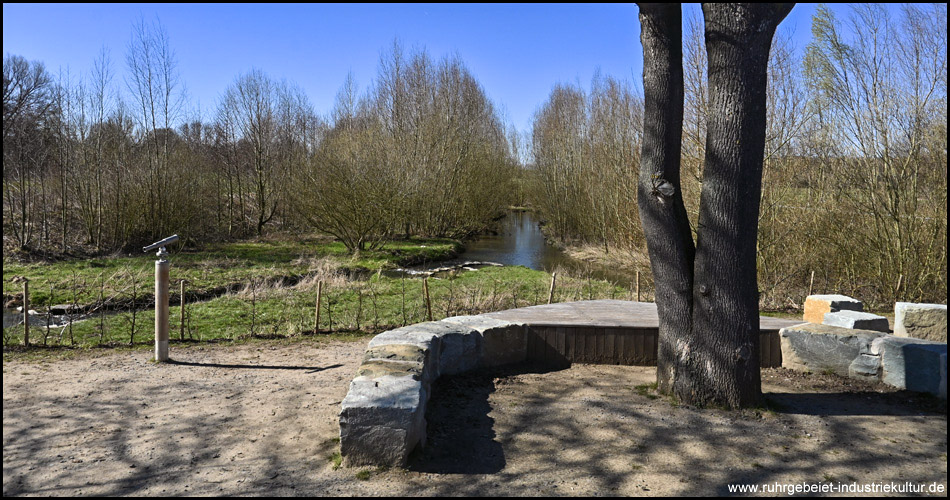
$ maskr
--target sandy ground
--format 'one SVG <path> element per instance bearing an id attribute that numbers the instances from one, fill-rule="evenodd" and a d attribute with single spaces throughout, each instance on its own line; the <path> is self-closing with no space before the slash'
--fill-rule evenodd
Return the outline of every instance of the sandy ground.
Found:
<path id="1" fill-rule="evenodd" d="M 947 486 L 947 407 L 926 397 L 824 375 L 803 375 L 775 368 L 763 371 L 764 390 L 777 409 L 770 411 L 699 410 L 638 393 L 634 387 L 654 381 L 653 368 L 581 365 L 557 372 L 537 367 L 441 379 L 435 389 L 429 413 L 428 446 L 414 457 L 407 469 L 334 468 L 328 457 L 338 450 L 338 407 L 362 356 L 366 342 L 294 343 L 171 348 L 176 364 L 154 365 L 147 350 L 55 361 L 5 361 L 3 371 L 3 495 L 681 495 L 726 495 L 730 484 L 918 484 Z"/>

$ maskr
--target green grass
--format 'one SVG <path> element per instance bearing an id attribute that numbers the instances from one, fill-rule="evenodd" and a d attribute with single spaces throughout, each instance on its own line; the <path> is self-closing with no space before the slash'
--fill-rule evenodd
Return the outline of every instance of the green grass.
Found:
<path id="1" fill-rule="evenodd" d="M 172 251 L 170 278 L 174 295 L 180 280 L 187 280 L 187 294 L 208 294 L 222 287 L 281 277 L 297 277 L 315 273 L 328 268 L 372 271 L 449 258 L 460 252 L 463 247 L 458 241 L 446 239 L 416 239 L 388 242 L 378 250 L 363 252 L 356 256 L 349 254 L 342 243 L 315 238 L 305 238 L 297 240 L 270 240 L 211 244 L 199 250 Z M 97 301 L 101 290 L 103 297 L 129 301 L 133 294 L 152 295 L 154 279 L 154 254 L 46 262 L 22 263 L 3 258 L 3 292 L 5 301 L 22 296 L 22 285 L 11 281 L 14 276 L 24 276 L 30 279 L 30 299 L 34 307 L 65 303 L 89 304 Z"/>
<path id="2" fill-rule="evenodd" d="M 429 320 L 421 279 L 391 277 L 376 273 L 345 277 L 336 271 L 364 260 L 343 260 L 324 261 L 319 276 L 323 281 L 319 332 L 314 331 L 317 279 L 304 279 L 292 285 L 258 281 L 255 287 L 246 282 L 240 290 L 207 300 L 186 305 L 185 328 L 182 336 L 180 308 L 173 298 L 169 312 L 170 339 L 174 347 L 197 342 L 239 342 L 261 339 L 331 336 L 340 340 L 358 340 L 387 329 Z M 522 267 L 505 266 L 455 272 L 428 280 L 433 320 L 547 303 L 551 274 Z M 154 311 L 149 308 L 135 312 L 108 313 L 73 323 L 72 329 L 31 327 L 31 345 L 88 349 L 100 347 L 149 349 L 153 341 Z M 250 263 L 245 267 L 266 277 L 284 274 L 292 265 L 290 248 L 298 248 L 296 241 L 268 250 L 270 243 L 223 245 L 234 257 Z M 630 290 L 602 281 L 559 275 L 555 302 L 628 297 Z M 452 241 L 414 240 L 409 243 L 397 242 L 384 249 L 390 257 L 389 264 L 407 256 L 430 258 L 429 252 L 453 253 L 456 247 Z M 5 356 L 36 356 L 36 351 L 45 352 L 42 346 L 25 353 L 22 349 L 22 326 L 3 329 L 4 336 Z M 172 256 L 173 268 L 207 269 L 226 257 L 214 251 L 205 251 L 203 261 Z M 225 268 L 216 279 L 208 278 L 206 286 L 215 287 L 236 279 L 239 272 Z M 267 267 L 263 264 L 281 263 L 281 267 Z M 60 262 L 60 267 L 77 264 Z M 421 248 L 414 250 L 411 243 Z"/>
<path id="3" fill-rule="evenodd" d="M 338 470 L 342 465 L 343 459 L 341 453 L 338 451 L 330 455 L 328 459 L 332 464 L 332 470 Z"/>
<path id="4" fill-rule="evenodd" d="M 660 398 L 655 393 L 657 386 L 657 382 L 648 384 L 644 384 L 636 386 L 634 388 L 638 395 L 646 397 L 652 400 Z"/>

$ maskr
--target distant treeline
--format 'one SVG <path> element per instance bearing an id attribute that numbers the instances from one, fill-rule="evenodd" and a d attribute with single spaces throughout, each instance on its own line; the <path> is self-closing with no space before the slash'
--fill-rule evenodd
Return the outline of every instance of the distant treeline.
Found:
<path id="1" fill-rule="evenodd" d="M 768 308 L 800 304 L 810 286 L 814 293 L 848 293 L 885 309 L 893 300 L 947 301 L 947 5 L 906 5 L 895 19 L 882 4 L 856 4 L 847 20 L 837 20 L 829 10 L 820 6 L 813 20 L 813 38 L 799 58 L 786 35 L 777 35 L 770 55 L 767 138 L 758 240 L 758 269 L 762 304 Z M 628 83 L 595 75 L 590 92 L 573 85 L 557 85 L 536 117 L 531 138 L 532 201 L 546 222 L 547 235 L 570 245 L 596 245 L 606 252 L 619 248 L 646 254 L 636 203 L 636 185 L 643 128 L 643 95 Z M 682 164 L 683 192 L 693 227 L 697 227 L 707 117 L 716 110 L 709 109 L 706 88 L 707 63 L 701 19 L 692 18 L 684 31 L 684 62 L 685 98 Z"/>
<path id="2" fill-rule="evenodd" d="M 175 232 L 197 242 L 259 235 L 276 228 L 328 233 L 340 238 L 352 252 L 369 248 L 390 237 L 418 235 L 460 237 L 484 230 L 513 200 L 517 163 L 505 129 L 486 93 L 457 56 L 434 60 L 423 50 L 406 54 L 397 42 L 381 58 L 376 79 L 362 95 L 348 75 L 328 117 L 317 115 L 301 88 L 253 69 L 237 77 L 225 91 L 210 120 L 190 117 L 168 38 L 160 24 L 136 24 L 125 59 L 127 77 L 117 82 L 107 53 L 100 54 L 90 75 L 51 74 L 42 63 L 6 53 L 3 64 L 3 249 L 51 254 L 77 254 L 129 250 Z"/>

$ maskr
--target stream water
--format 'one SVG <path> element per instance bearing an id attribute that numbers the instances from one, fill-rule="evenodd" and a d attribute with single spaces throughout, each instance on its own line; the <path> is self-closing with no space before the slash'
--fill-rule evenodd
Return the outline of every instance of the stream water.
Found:
<path id="1" fill-rule="evenodd" d="M 499 231 L 495 234 L 482 236 L 472 242 L 466 242 L 466 250 L 459 258 L 475 261 L 484 261 L 513 266 L 524 266 L 531 269 L 552 272 L 559 268 L 583 275 L 589 273 L 592 278 L 605 280 L 628 287 L 635 280 L 634 276 L 601 266 L 591 264 L 571 258 L 562 251 L 547 242 L 541 230 L 540 224 L 532 212 L 511 211 L 500 223 Z"/>

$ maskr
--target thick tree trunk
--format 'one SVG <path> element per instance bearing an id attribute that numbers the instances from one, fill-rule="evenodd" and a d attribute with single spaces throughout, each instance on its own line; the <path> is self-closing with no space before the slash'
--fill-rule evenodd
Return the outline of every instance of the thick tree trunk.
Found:
<path id="1" fill-rule="evenodd" d="M 679 4 L 640 4 L 641 38 L 644 50 L 644 130 L 638 188 L 638 205 L 656 285 L 656 298 L 659 320 L 657 388 L 666 394 L 672 391 L 672 383 L 677 377 L 677 340 L 691 330 L 694 246 L 680 187 L 680 160 L 683 113 L 683 90 L 681 8 Z M 672 196 L 667 196 L 656 189 L 665 180 L 673 189 Z"/>
<path id="2" fill-rule="evenodd" d="M 759 405 L 761 398 L 758 299 L 756 272 L 756 243 L 766 121 L 767 64 L 771 40 L 777 25 L 789 12 L 793 4 L 703 4 L 709 69 L 710 118 L 708 128 L 697 241 L 694 247 L 680 192 L 679 175 L 683 105 L 680 5 L 640 4 L 641 36 L 644 49 L 645 125 L 638 194 L 638 203 L 657 288 L 656 299 L 660 324 L 657 380 L 659 389 L 689 404 L 737 407 Z"/>
<path id="3" fill-rule="evenodd" d="M 687 344 L 693 354 L 674 390 L 680 398 L 698 404 L 708 403 L 736 407 L 758 405 L 761 400 L 758 297 L 756 262 L 756 245 L 766 125 L 767 67 L 772 38 L 778 24 L 791 9 L 791 4 L 703 4 L 705 23 L 710 104 L 694 273 L 696 277 L 693 294 L 693 330 Z"/>

